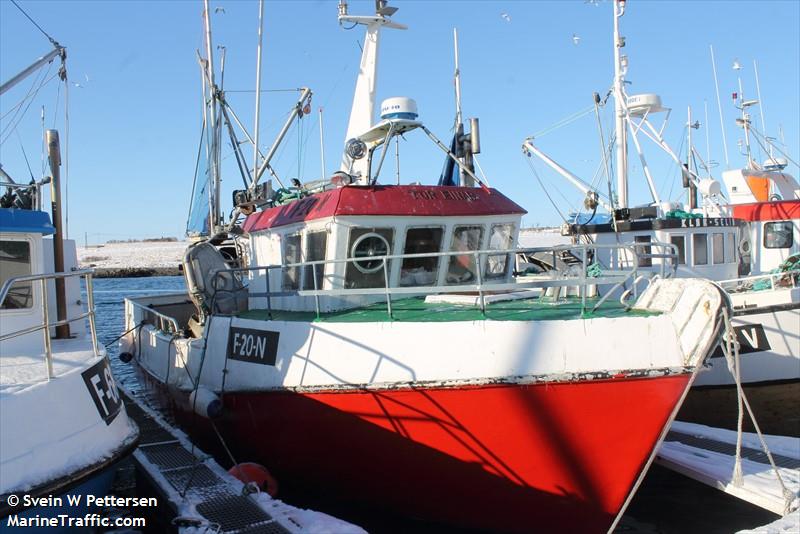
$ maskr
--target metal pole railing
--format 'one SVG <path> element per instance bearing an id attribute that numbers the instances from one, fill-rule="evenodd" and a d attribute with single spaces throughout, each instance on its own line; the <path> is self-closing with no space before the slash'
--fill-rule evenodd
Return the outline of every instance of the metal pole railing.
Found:
<path id="1" fill-rule="evenodd" d="M 480 257 L 480 254 L 477 250 L 474 254 L 475 266 L 477 277 L 478 287 L 479 301 L 481 312 L 485 317 L 485 301 L 482 286 L 483 282 L 482 277 L 482 273 Z"/>
<path id="2" fill-rule="evenodd" d="M 581 304 L 585 309 L 588 305 L 589 267 L 588 263 L 592 253 L 597 254 L 599 250 L 610 249 L 621 251 L 610 258 L 620 261 L 622 250 L 630 260 L 626 261 L 626 267 L 601 271 L 600 275 L 592 279 L 591 284 L 598 286 L 612 286 L 608 294 L 601 296 L 598 305 L 606 301 L 608 297 L 637 275 L 639 256 L 636 245 L 626 244 L 602 245 L 593 244 L 589 245 L 568 245 L 552 247 L 536 247 L 516 249 L 491 249 L 471 251 L 446 251 L 431 253 L 389 255 L 366 258 L 349 258 L 225 269 L 231 273 L 264 271 L 266 275 L 266 293 L 250 293 L 251 298 L 266 297 L 268 315 L 272 318 L 272 297 L 314 297 L 318 316 L 322 316 L 319 296 L 362 295 L 382 294 L 386 299 L 389 313 L 393 314 L 392 295 L 414 295 L 434 293 L 453 293 L 468 290 L 477 292 L 482 310 L 485 313 L 485 297 L 486 289 L 481 262 L 486 255 L 545 252 L 551 256 L 556 266 L 562 252 L 573 256 L 581 265 L 580 271 L 574 271 L 553 269 L 547 279 L 531 278 L 527 281 L 501 280 L 492 283 L 491 288 L 504 291 L 533 288 L 564 287 L 578 284 L 581 289 Z M 477 270 L 475 284 L 427 286 L 392 287 L 390 279 L 389 260 L 399 260 L 438 257 L 467 256 L 473 255 Z M 329 264 L 350 263 L 367 259 L 383 261 L 384 286 L 351 288 L 341 287 L 321 288 L 316 277 L 317 269 Z M 312 269 L 314 280 L 313 290 L 280 290 L 273 292 L 271 288 L 271 272 L 299 267 Z M 674 255 L 650 254 L 654 257 L 670 257 Z M 670 249 L 675 245 L 665 245 Z M 597 304 L 591 311 L 598 309 Z"/>
<path id="3" fill-rule="evenodd" d="M 387 302 L 387 311 L 390 318 L 393 318 L 392 310 L 391 295 L 389 288 L 389 282 L 387 261 L 385 257 L 383 260 L 383 267 L 385 287 L 385 291 Z"/>
<path id="4" fill-rule="evenodd" d="M 54 378 L 52 340 L 49 328 L 67 325 L 73 322 L 88 318 L 90 323 L 93 353 L 95 356 L 99 356 L 99 347 L 97 341 L 92 278 L 93 270 L 85 269 L 66 273 L 50 273 L 35 275 L 29 275 L 10 278 L 4 282 L 0 290 L 0 307 L 4 302 L 12 287 L 16 284 L 27 282 L 39 282 L 39 288 L 41 293 L 42 311 L 42 323 L 37 326 L 26 328 L 0 336 L 0 341 L 33 333 L 39 330 L 43 331 L 43 338 L 45 349 L 45 359 L 48 380 Z M 49 300 L 47 280 L 62 280 L 69 277 L 81 277 L 86 279 L 87 297 L 87 312 L 73 317 L 67 317 L 51 323 L 49 316 Z M 31 285 L 31 289 L 35 286 Z"/>
<path id="5" fill-rule="evenodd" d="M 320 305 L 319 296 L 316 292 L 318 291 L 318 286 L 316 274 L 316 264 L 312 264 L 312 268 L 313 284 L 315 292 L 315 298 L 316 318 L 320 320 Z"/>
<path id="6" fill-rule="evenodd" d="M 93 279 L 91 274 L 86 275 L 87 304 L 89 315 L 89 320 L 92 343 L 95 356 L 99 355 L 97 340 L 97 336 L 94 299 L 93 294 Z"/>
<path id="7" fill-rule="evenodd" d="M 47 279 L 43 278 L 40 281 L 40 286 L 42 294 L 42 310 L 44 327 L 45 359 L 48 379 L 54 378 L 54 374 L 52 362 L 52 350 L 50 332 L 49 316 L 48 295 L 46 280 Z"/>

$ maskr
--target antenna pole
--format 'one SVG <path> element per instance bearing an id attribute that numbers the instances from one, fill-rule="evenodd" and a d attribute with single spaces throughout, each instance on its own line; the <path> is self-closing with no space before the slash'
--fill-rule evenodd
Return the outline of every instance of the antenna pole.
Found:
<path id="1" fill-rule="evenodd" d="M 458 33 L 455 27 L 453 31 L 454 41 L 454 52 L 455 64 L 454 79 L 455 93 L 456 115 L 456 125 L 462 125 L 461 87 L 459 60 Z"/>
<path id="2" fill-rule="evenodd" d="M 727 145 L 724 120 L 720 97 L 718 81 L 713 48 L 713 45 L 710 45 L 710 50 L 712 66 L 717 100 L 723 141 L 723 146 L 725 159 L 726 169 L 730 168 Z"/>
<path id="3" fill-rule="evenodd" d="M 318 114 L 319 112 L 319 124 L 320 140 L 321 162 L 321 179 L 324 179 L 326 174 L 325 156 L 324 149 L 324 138 L 323 131 L 324 133 L 323 120 L 323 107 L 319 107 Z"/>
<path id="4" fill-rule="evenodd" d="M 624 38 L 620 36 L 619 20 L 625 13 L 625 0 L 614 0 L 614 23 L 613 28 L 614 64 L 615 72 L 613 89 L 615 101 L 616 127 L 617 179 L 617 207 L 622 208 L 628 207 L 627 156 L 627 140 L 626 107 L 624 100 L 624 79 L 625 71 L 621 49 L 625 45 Z"/>
<path id="5" fill-rule="evenodd" d="M 258 36 L 257 57 L 256 80 L 256 97 L 255 108 L 254 131 L 254 159 L 253 168 L 255 172 L 259 165 L 259 123 L 260 111 L 261 89 L 262 45 L 263 15 L 264 2 L 261 0 L 259 2 L 259 15 Z"/>
<path id="6" fill-rule="evenodd" d="M 766 139 L 767 133 L 765 121 L 764 107 L 760 89 L 760 84 L 756 61 L 754 59 L 753 63 L 756 83 L 757 93 L 757 97 L 759 102 L 759 106 L 761 122 L 761 128 L 763 133 Z M 772 158 L 773 154 L 773 150 L 772 143 L 768 143 L 769 145 L 769 157 Z"/>

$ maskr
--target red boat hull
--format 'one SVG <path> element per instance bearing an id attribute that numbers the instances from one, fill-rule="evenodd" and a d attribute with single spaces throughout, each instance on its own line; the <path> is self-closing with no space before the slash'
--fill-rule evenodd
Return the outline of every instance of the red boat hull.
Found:
<path id="1" fill-rule="evenodd" d="M 389 509 L 408 516 L 466 527 L 502 531 L 551 531 L 604 532 L 611 526 L 688 384 L 690 374 L 657 377 L 596 379 L 564 383 L 504 384 L 485 386 L 395 389 L 377 391 L 355 390 L 307 393 L 283 392 L 238 392 L 224 394 L 225 414 L 217 424 L 239 461 L 260 461 L 280 480 L 323 491 L 359 505 Z M 192 417 L 192 426 L 202 434 L 200 417 Z"/>

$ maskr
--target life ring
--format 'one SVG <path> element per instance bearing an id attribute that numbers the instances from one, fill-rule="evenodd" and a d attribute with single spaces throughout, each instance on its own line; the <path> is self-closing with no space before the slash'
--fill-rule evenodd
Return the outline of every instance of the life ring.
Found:
<path id="1" fill-rule="evenodd" d="M 227 471 L 228 473 L 245 484 L 254 483 L 260 490 L 264 491 L 274 499 L 278 493 L 278 482 L 265 467 L 257 463 L 251 462 L 244 462 L 235 465 Z"/>

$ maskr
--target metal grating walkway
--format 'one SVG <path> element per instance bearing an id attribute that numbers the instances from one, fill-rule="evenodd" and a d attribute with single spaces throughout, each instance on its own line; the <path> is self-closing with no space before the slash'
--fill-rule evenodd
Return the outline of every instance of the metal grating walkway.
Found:
<path id="1" fill-rule="evenodd" d="M 228 534 L 285 534 L 291 532 L 273 518 L 254 501 L 240 493 L 206 464 L 209 460 L 209 456 L 198 456 L 184 446 L 178 438 L 137 404 L 127 392 L 123 392 L 127 413 L 140 427 L 140 445 L 134 457 L 156 486 L 159 492 L 169 500 L 173 509 L 180 515 L 182 506 L 181 497 L 191 500 L 197 513 L 201 515 L 216 532 Z M 153 476 L 153 471 L 161 476 Z M 165 479 L 168 486 L 163 485 Z"/>
<path id="2" fill-rule="evenodd" d="M 736 452 L 736 448 L 734 444 L 727 443 L 704 437 L 700 437 L 676 431 L 669 431 L 664 441 L 676 441 L 686 445 L 710 451 L 725 454 L 729 456 L 734 456 Z M 744 447 L 741 448 L 741 458 L 769 465 L 769 460 L 767 456 L 762 450 Z M 800 469 L 800 460 L 782 455 L 771 453 L 773 459 L 778 467 L 793 469 Z"/>

